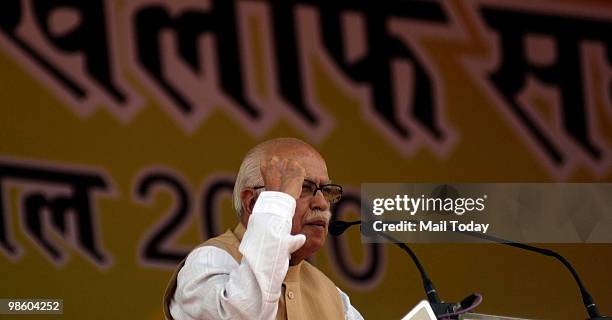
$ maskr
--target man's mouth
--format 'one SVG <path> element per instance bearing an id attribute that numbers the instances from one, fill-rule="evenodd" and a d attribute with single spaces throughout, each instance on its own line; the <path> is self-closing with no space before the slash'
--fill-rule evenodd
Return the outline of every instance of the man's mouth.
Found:
<path id="1" fill-rule="evenodd" d="M 306 223 L 305 224 L 305 225 L 317 227 L 325 228 L 327 224 L 325 219 L 318 219 L 316 220 L 310 221 Z"/>

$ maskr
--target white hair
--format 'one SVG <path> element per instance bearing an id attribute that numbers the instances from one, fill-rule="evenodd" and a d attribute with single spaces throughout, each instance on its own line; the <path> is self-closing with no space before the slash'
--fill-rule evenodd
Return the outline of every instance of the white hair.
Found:
<path id="1" fill-rule="evenodd" d="M 262 149 L 256 147 L 247 153 L 240 167 L 233 190 L 233 206 L 239 218 L 243 212 L 241 197 L 241 193 L 245 188 L 259 186 L 263 186 L 263 179 L 261 176 L 260 167 L 260 163 L 263 159 L 264 153 Z"/>

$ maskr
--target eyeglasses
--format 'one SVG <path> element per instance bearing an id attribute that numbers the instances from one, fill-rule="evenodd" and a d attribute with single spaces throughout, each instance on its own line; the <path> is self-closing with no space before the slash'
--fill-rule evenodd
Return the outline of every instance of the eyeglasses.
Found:
<path id="1" fill-rule="evenodd" d="M 342 186 L 335 184 L 326 184 L 318 186 L 312 181 L 305 178 L 302 187 L 302 191 L 300 197 L 303 198 L 310 196 L 314 196 L 318 190 L 322 190 L 321 191 L 324 197 L 329 203 L 334 203 L 340 200 L 342 193 Z M 252 189 L 258 189 L 265 188 L 265 186 L 256 186 Z"/>

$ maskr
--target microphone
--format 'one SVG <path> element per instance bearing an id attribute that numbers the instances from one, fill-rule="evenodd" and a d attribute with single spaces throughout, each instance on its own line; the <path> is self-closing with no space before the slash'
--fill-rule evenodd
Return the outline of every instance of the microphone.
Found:
<path id="1" fill-rule="evenodd" d="M 435 287 L 415 253 L 404 243 L 392 237 L 385 234 L 380 234 L 399 247 L 409 255 L 419 271 L 427 298 L 434 312 L 438 318 L 455 318 L 459 314 L 464 313 L 473 309 L 482 302 L 482 296 L 479 294 L 473 294 L 465 298 L 459 303 L 450 303 L 442 302 L 439 297 Z M 330 234 L 334 236 L 338 236 L 345 232 L 350 227 L 354 225 L 361 224 L 360 220 L 349 222 L 336 220 L 331 222 L 328 229 Z"/>
<path id="2" fill-rule="evenodd" d="M 329 233 L 334 236 L 338 236 L 345 232 L 347 229 L 353 225 L 361 224 L 360 220 L 349 222 L 337 220 L 330 222 L 328 229 Z"/>
<path id="3" fill-rule="evenodd" d="M 552 250 L 537 247 L 525 244 L 507 240 L 492 236 L 470 231 L 456 231 L 459 233 L 470 236 L 509 246 L 542 254 L 557 259 L 568 269 L 578 286 L 580 291 L 583 303 L 589 316 L 589 320 L 599 320 L 612 319 L 612 317 L 602 316 L 599 311 L 596 304 L 579 277 L 578 274 L 568 260 L 558 253 Z M 329 230 L 332 235 L 336 236 L 341 234 L 348 228 L 353 225 L 362 223 L 359 221 L 349 222 L 339 221 L 335 221 L 330 224 Z M 413 260 L 421 272 L 422 267 L 414 255 L 409 253 Z M 420 273 L 425 285 L 425 280 L 431 282 L 424 271 Z M 389 236 L 384 234 L 379 235 L 393 240 L 396 245 L 400 246 L 404 243 L 399 243 Z M 404 244 L 408 251 L 403 248 L 406 252 L 413 252 Z M 428 298 L 433 309 L 432 300 L 429 300 L 429 293 Z"/>

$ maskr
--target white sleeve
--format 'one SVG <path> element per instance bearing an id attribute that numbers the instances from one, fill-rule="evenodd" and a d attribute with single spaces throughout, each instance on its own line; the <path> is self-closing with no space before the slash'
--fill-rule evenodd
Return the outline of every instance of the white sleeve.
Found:
<path id="1" fill-rule="evenodd" d="M 177 288 L 170 306 L 170 312 L 175 320 L 194 319 L 272 319 L 276 317 L 278 301 L 280 297 L 282 282 L 288 270 L 290 253 L 303 245 L 306 238 L 302 235 L 290 236 L 296 201 L 286 193 L 266 191 L 261 193 L 255 205 L 239 249 L 243 256 L 239 265 L 225 250 L 210 246 L 201 247 L 189 254 L 177 277 Z"/>
<path id="2" fill-rule="evenodd" d="M 364 319 L 357 309 L 352 306 L 350 302 L 350 300 L 347 294 L 342 291 L 338 288 L 337 288 L 340 294 L 341 299 L 343 303 L 343 305 L 345 316 L 345 320 L 362 320 Z"/>

